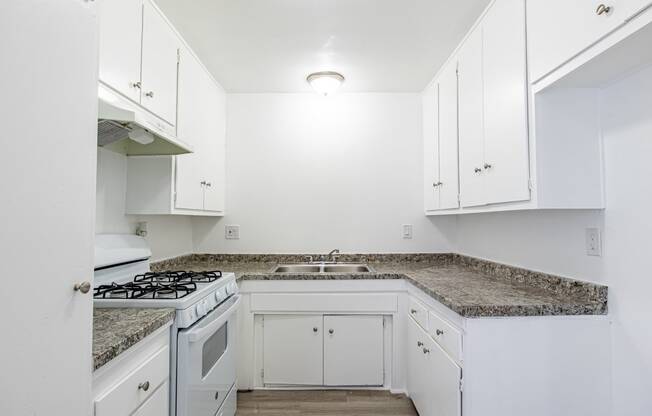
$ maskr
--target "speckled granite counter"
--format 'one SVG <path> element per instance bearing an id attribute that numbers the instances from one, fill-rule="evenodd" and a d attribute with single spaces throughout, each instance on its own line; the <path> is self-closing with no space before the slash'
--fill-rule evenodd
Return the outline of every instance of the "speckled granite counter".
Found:
<path id="1" fill-rule="evenodd" d="M 460 315 L 466 317 L 573 315 L 599 315 L 607 313 L 607 287 L 552 275 L 527 270 L 455 254 L 348 255 L 340 257 L 341 262 L 366 262 L 374 269 L 374 273 L 341 274 L 333 273 L 324 274 L 310 273 L 276 274 L 270 272 L 276 264 L 299 262 L 306 256 L 264 255 L 202 255 L 185 256 L 155 264 L 152 269 L 219 270 L 234 272 L 239 280 L 319 280 L 384 279 L 404 279 Z"/>
<path id="2" fill-rule="evenodd" d="M 175 310 L 170 308 L 160 309 L 136 308 L 95 308 L 93 319 L 93 367 L 95 371 L 138 342 L 155 331 L 173 320 L 175 315 Z"/>

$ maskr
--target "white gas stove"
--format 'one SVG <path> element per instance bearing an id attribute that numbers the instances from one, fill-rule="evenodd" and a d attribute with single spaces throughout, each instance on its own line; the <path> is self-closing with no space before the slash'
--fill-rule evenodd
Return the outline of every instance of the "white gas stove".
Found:
<path id="1" fill-rule="evenodd" d="M 170 407 L 172 415 L 183 416 L 221 415 L 230 416 L 235 415 L 236 389 L 235 385 L 236 373 L 237 312 L 240 300 L 234 274 L 220 271 L 175 271 L 151 272 L 149 260 L 151 253 L 144 239 L 133 235 L 96 235 L 95 252 L 94 307 L 147 308 L 175 308 L 176 316 L 171 333 L 171 354 Z"/>

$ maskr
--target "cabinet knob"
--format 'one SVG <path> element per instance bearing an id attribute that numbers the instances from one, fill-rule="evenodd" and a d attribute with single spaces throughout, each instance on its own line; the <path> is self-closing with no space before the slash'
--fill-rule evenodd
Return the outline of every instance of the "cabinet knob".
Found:
<path id="1" fill-rule="evenodd" d="M 90 282 L 86 281 L 84 282 L 75 284 L 74 286 L 74 290 L 79 292 L 83 294 L 85 294 L 89 292 L 91 288 L 91 286 Z"/>
<path id="2" fill-rule="evenodd" d="M 423 345 L 424 344 L 420 341 L 417 341 L 417 345 L 418 347 L 422 347 Z"/>
<path id="3" fill-rule="evenodd" d="M 208 187 L 211 187 L 213 185 L 209 182 L 207 182 L 204 184 Z"/>
<path id="4" fill-rule="evenodd" d="M 201 181 L 200 184 L 202 186 L 204 186 L 208 183 L 205 181 Z"/>
<path id="5" fill-rule="evenodd" d="M 329 335 L 330 333 L 331 335 L 335 332 L 334 331 L 333 329 L 329 329 L 328 333 L 329 331 Z"/>
<path id="6" fill-rule="evenodd" d="M 140 82 L 136 82 L 130 83 L 130 85 L 132 88 L 141 89 L 141 82 L 139 81 Z"/>
<path id="7" fill-rule="evenodd" d="M 425 354 L 429 354 L 430 352 L 430 350 L 426 348 L 423 348 L 423 353 Z"/>
<path id="8" fill-rule="evenodd" d="M 138 386 L 138 390 L 148 391 L 148 390 L 150 386 L 149 380 L 139 384 Z"/>
<path id="9" fill-rule="evenodd" d="M 415 314 L 417 313 L 417 310 L 413 309 L 412 310 L 411 308 L 410 313 L 414 315 Z"/>
<path id="10" fill-rule="evenodd" d="M 482 170 L 481 168 L 477 168 L 477 166 L 474 170 L 475 173 L 479 173 L 483 171 Z"/>
<path id="11" fill-rule="evenodd" d="M 607 14 L 611 11 L 611 7 L 604 4 L 600 4 L 597 8 L 596 10 L 596 14 L 600 16 L 600 15 Z"/>
<path id="12" fill-rule="evenodd" d="M 439 336 L 444 334 L 444 331 L 439 329 L 436 329 L 436 335 Z"/>
<path id="13" fill-rule="evenodd" d="M 492 168 L 492 165 L 488 163 L 485 163 L 484 165 L 484 169 L 488 169 Z"/>
<path id="14" fill-rule="evenodd" d="M 145 93 L 145 96 L 151 98 L 155 97 L 154 96 L 154 92 L 152 91 L 148 91 L 150 92 Z"/>
<path id="15" fill-rule="evenodd" d="M 434 183 L 431 185 L 435 188 L 439 186 L 439 183 Z"/>
<path id="16" fill-rule="evenodd" d="M 317 327 L 313 327 L 313 332 L 317 333 L 318 332 L 318 328 Z"/>

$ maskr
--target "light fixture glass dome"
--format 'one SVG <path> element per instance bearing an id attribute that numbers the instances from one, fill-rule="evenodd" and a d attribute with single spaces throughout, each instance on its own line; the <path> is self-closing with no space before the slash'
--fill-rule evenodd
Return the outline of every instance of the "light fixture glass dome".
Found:
<path id="1" fill-rule="evenodd" d="M 342 75 L 336 72 L 328 71 L 318 72 L 312 73 L 307 77 L 307 81 L 316 92 L 321 95 L 328 96 L 334 94 L 338 90 L 345 79 Z"/>

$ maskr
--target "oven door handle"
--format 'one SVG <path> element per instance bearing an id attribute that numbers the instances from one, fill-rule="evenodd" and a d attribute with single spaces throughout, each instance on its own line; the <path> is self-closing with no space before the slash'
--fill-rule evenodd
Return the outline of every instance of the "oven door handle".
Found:
<path id="1" fill-rule="evenodd" d="M 236 295 L 232 304 L 228 309 L 219 312 L 220 316 L 203 326 L 191 329 L 191 331 L 187 334 L 189 342 L 196 342 L 203 339 L 212 334 L 216 331 L 230 319 L 231 315 L 235 312 L 239 305 L 241 300 L 241 296 Z"/>

